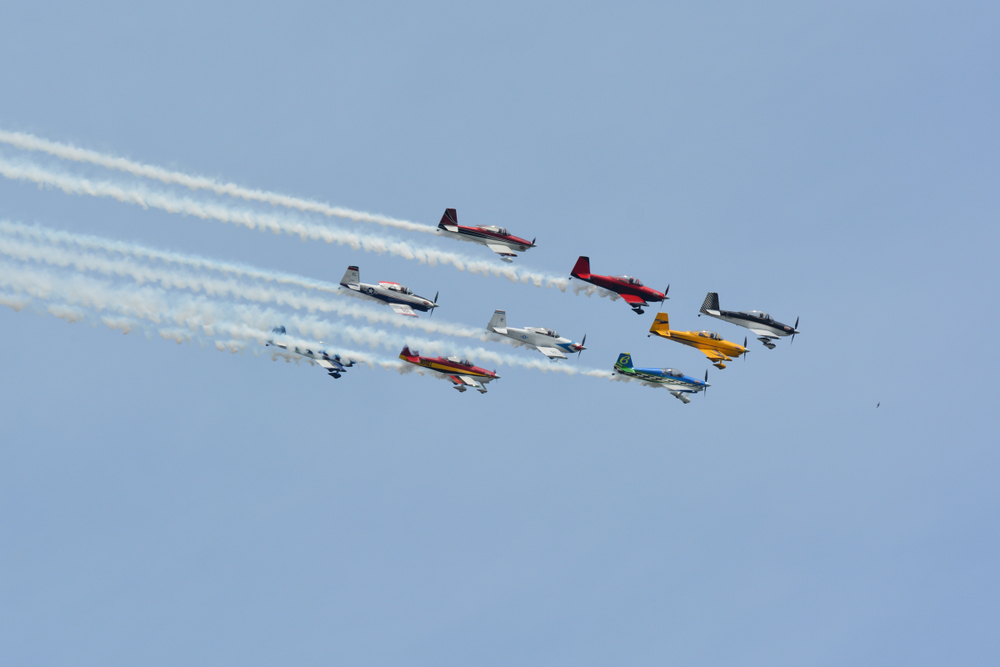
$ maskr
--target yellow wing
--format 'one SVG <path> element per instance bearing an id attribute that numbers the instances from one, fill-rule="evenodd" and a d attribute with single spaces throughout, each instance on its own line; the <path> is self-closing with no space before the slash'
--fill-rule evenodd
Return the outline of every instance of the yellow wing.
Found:
<path id="1" fill-rule="evenodd" d="M 731 358 L 715 348 L 705 346 L 695 345 L 695 347 L 708 357 L 713 363 L 718 362 L 731 360 Z"/>

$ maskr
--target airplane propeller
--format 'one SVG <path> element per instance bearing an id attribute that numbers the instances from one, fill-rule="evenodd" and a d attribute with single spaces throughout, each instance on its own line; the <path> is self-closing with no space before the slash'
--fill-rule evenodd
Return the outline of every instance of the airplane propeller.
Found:
<path id="1" fill-rule="evenodd" d="M 436 306 L 439 294 L 439 290 L 437 293 L 436 291 L 435 297 L 433 301 L 435 305 Z M 431 308 L 430 311 L 429 317 L 433 317 L 433 313 L 436 308 Z"/>
<path id="2" fill-rule="evenodd" d="M 669 283 L 666 289 L 663 294 L 663 299 L 661 299 L 661 303 L 669 298 L 667 295 L 670 286 Z"/>
<path id="3" fill-rule="evenodd" d="M 535 246 L 535 242 L 537 237 L 532 239 L 532 244 L 530 245 Z"/>
<path id="4" fill-rule="evenodd" d="M 793 333 L 789 343 L 790 345 L 794 342 L 794 338 L 797 332 L 797 328 L 799 323 L 799 317 L 797 317 L 795 325 L 793 327 Z"/>
<path id="5" fill-rule="evenodd" d="M 708 376 L 708 371 L 706 368 L 704 383 L 705 381 L 705 386 L 703 390 L 703 394 L 707 397 L 708 382 L 707 384 Z"/>
<path id="6" fill-rule="evenodd" d="M 580 349 L 578 352 L 578 360 L 579 360 L 582 354 L 584 347 L 586 339 L 586 333 L 580 344 Z"/>
<path id="7" fill-rule="evenodd" d="M 748 338 L 746 337 L 745 336 L 744 346 L 743 344 L 744 350 L 744 361 L 746 361 L 746 359 L 745 355 L 750 351 L 747 347 Z"/>

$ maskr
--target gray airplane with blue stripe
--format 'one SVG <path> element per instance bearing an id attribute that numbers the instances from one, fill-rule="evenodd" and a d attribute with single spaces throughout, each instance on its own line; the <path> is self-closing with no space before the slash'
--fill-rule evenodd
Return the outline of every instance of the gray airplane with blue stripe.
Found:
<path id="1" fill-rule="evenodd" d="M 777 338 L 791 335 L 793 342 L 795 334 L 800 333 L 797 329 L 799 318 L 797 318 L 794 326 L 786 325 L 775 320 L 767 313 L 756 310 L 738 312 L 721 310 L 717 293 L 709 292 L 701 306 L 700 313 L 750 329 L 767 348 L 771 349 L 775 348 L 774 342 Z"/>

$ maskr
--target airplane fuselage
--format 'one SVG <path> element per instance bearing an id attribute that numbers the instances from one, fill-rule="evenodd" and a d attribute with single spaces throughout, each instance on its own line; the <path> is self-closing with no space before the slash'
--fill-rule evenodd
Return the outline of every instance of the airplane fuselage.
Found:
<path id="1" fill-rule="evenodd" d="M 763 318 L 751 313 L 742 312 L 706 309 L 703 314 L 750 329 L 759 335 L 782 337 L 794 334 L 796 330 L 792 327 L 779 322 L 770 318 Z"/>

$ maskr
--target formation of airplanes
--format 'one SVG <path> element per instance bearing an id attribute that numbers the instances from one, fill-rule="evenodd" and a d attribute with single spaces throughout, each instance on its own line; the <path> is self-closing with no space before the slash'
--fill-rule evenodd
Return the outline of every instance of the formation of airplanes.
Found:
<path id="1" fill-rule="evenodd" d="M 416 311 L 433 313 L 437 306 L 439 291 L 432 300 L 415 294 L 408 288 L 396 282 L 361 283 L 359 266 L 350 265 L 340 283 L 349 293 L 387 305 L 400 315 L 418 317 Z M 505 310 L 495 310 L 486 328 L 487 332 L 535 349 L 552 361 L 566 360 L 570 354 L 580 355 L 585 348 L 586 336 L 578 343 L 544 327 L 508 327 Z M 515 236 L 502 227 L 490 225 L 464 226 L 458 224 L 456 208 L 447 208 L 436 230 L 443 236 L 483 244 L 509 264 L 518 253 L 536 247 L 535 238 L 531 241 Z M 671 329 L 668 313 L 658 312 L 647 336 L 656 336 L 698 349 L 718 369 L 727 368 L 725 363 L 748 353 L 746 337 L 742 345 L 728 341 L 712 330 L 686 331 Z M 604 275 L 591 273 L 589 256 L 580 256 L 571 271 L 570 276 L 617 294 L 640 316 L 651 303 L 663 303 L 668 299 L 669 285 L 662 293 L 647 286 L 631 275 Z M 483 394 L 487 393 L 486 384 L 500 376 L 461 357 L 425 357 L 405 346 L 398 357 L 405 362 L 439 374 L 448 379 L 460 393 L 472 388 Z M 779 338 L 798 334 L 799 318 L 793 327 L 779 322 L 763 311 L 725 311 L 720 308 L 718 293 L 709 291 L 700 309 L 699 316 L 705 315 L 747 328 L 770 350 Z M 690 402 L 688 395 L 705 391 L 709 385 L 706 379 L 698 380 L 672 368 L 647 368 L 633 366 L 630 353 L 621 353 L 613 368 L 613 373 L 651 385 L 665 388 L 674 396 L 686 404 Z M 357 362 L 320 349 L 314 350 L 288 339 L 285 327 L 277 326 L 266 343 L 305 357 L 324 368 L 331 377 L 338 378 Z"/>

